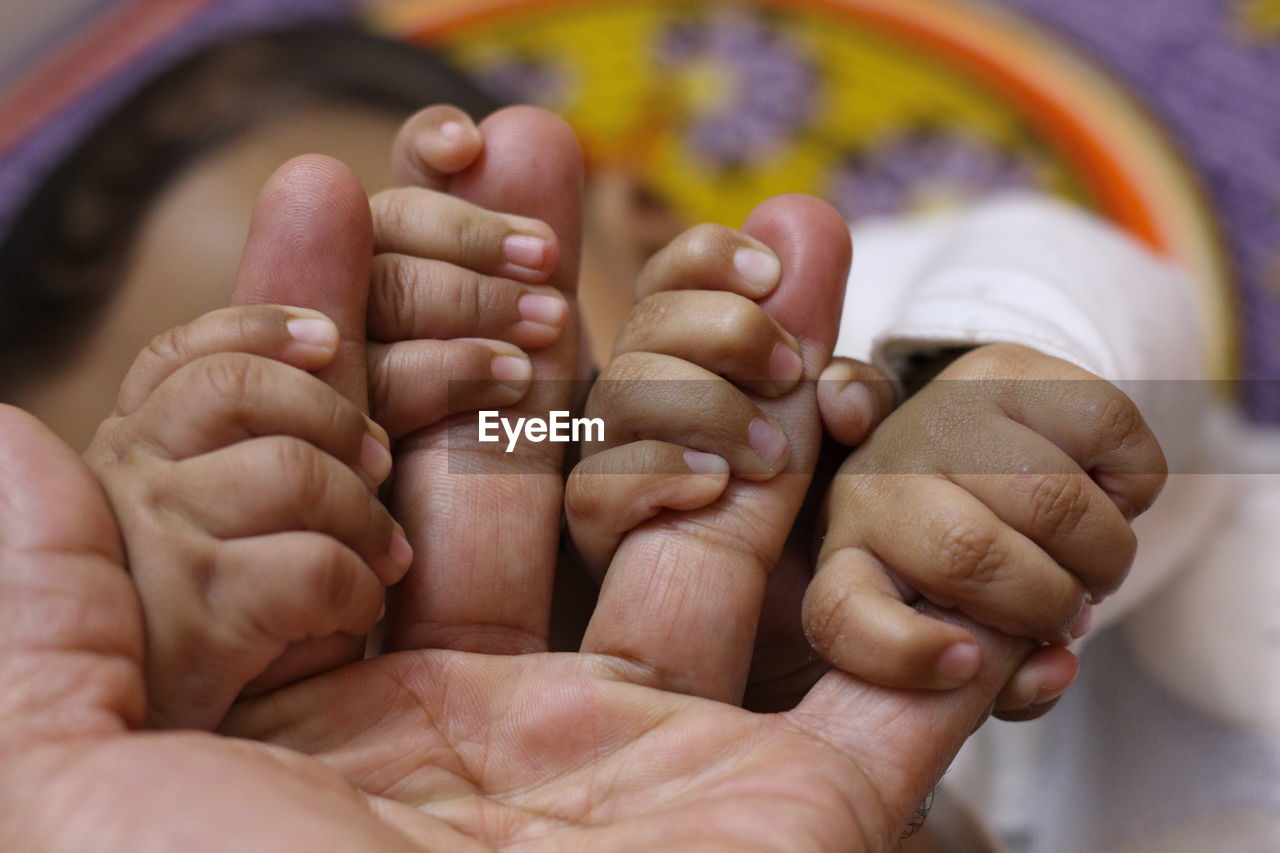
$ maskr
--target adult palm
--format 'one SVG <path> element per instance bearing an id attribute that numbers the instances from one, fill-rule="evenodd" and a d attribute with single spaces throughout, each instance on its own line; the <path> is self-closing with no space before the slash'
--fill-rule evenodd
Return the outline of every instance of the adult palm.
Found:
<path id="1" fill-rule="evenodd" d="M 762 849 L 885 849 L 981 715 L 1016 650 L 987 637 L 988 667 L 973 684 L 953 694 L 911 694 L 872 688 L 831 673 L 791 713 L 766 715 L 649 686 L 653 671 L 609 655 L 551 653 L 505 656 L 442 650 L 405 651 L 355 663 L 238 705 L 224 726 L 226 734 L 140 732 L 145 700 L 141 664 L 142 629 L 138 603 L 123 569 L 118 536 L 99 487 L 74 453 L 29 416 L 8 407 L 0 412 L 0 471 L 8 484 L 0 510 L 0 847 L 18 850 L 393 850 L 685 848 Z"/>

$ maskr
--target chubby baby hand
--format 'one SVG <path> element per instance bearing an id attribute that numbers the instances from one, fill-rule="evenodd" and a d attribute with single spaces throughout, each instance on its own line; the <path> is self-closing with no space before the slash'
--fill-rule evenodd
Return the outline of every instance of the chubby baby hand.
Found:
<path id="1" fill-rule="evenodd" d="M 251 306 L 218 310 L 159 336 L 138 357 L 121 387 L 116 412 L 101 425 L 85 457 L 101 481 L 121 527 L 129 568 L 145 611 L 150 719 L 155 726 L 215 727 L 240 692 L 293 643 L 336 634 L 363 635 L 374 625 L 382 609 L 384 587 L 400 580 L 413 558 L 410 545 L 376 495 L 393 466 L 387 434 L 354 404 L 309 372 L 328 366 L 337 352 L 339 334 L 334 324 L 318 312 L 281 306 Z"/>
<path id="2" fill-rule="evenodd" d="M 964 354 L 897 410 L 842 466 L 827 497 L 826 532 L 815 576 L 803 603 L 805 629 L 815 649 L 834 666 L 885 686 L 942 690 L 964 684 L 981 664 L 979 648 L 965 629 L 917 612 L 918 602 L 961 611 L 979 623 L 1042 643 L 1008 682 L 995 707 L 1009 717 L 1038 713 L 1067 688 L 1076 674 L 1076 660 L 1064 647 L 1088 629 L 1091 607 L 1119 587 L 1135 554 L 1136 540 L 1129 523 L 1150 505 L 1163 485 L 1166 465 L 1157 442 L 1134 404 L 1114 385 L 1060 360 L 1021 346 L 993 344 Z"/>

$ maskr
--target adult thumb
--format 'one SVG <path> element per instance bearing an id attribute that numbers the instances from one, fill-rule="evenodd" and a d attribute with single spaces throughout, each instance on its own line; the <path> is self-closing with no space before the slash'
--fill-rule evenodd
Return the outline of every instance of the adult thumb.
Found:
<path id="1" fill-rule="evenodd" d="M 125 569 L 120 535 L 100 485 L 77 454 L 34 417 L 12 406 L 0 406 L 0 553 L 0 725 L 5 731 L 0 746 L 69 736 L 107 733 L 141 725 L 146 710 L 142 667 L 143 631 L 139 604 Z"/>

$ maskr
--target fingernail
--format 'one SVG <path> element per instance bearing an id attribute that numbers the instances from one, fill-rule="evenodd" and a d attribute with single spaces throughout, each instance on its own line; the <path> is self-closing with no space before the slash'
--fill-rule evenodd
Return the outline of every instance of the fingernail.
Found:
<path id="1" fill-rule="evenodd" d="M 966 683 L 977 673 L 981 660 L 981 654 L 979 649 L 973 642 L 957 642 L 949 646 L 938 659 L 936 670 L 939 675 L 948 680 L 961 684 Z"/>
<path id="2" fill-rule="evenodd" d="M 552 328 L 558 331 L 563 328 L 567 316 L 568 308 L 564 300 L 555 296 L 543 294 L 525 294 L 519 298 L 517 304 L 518 312 L 522 320 Z"/>
<path id="3" fill-rule="evenodd" d="M 1087 603 L 1081 610 L 1070 627 L 1069 632 L 1073 639 L 1078 639 L 1086 634 L 1089 630 L 1091 626 L 1093 615 L 1093 607 Z"/>
<path id="4" fill-rule="evenodd" d="M 514 265 L 534 271 L 541 271 L 545 265 L 549 252 L 549 244 L 545 239 L 524 235 L 514 234 L 505 238 L 503 242 L 503 252 L 508 261 Z"/>
<path id="5" fill-rule="evenodd" d="M 295 318 L 287 321 L 286 326 L 289 335 L 296 341 L 305 345 L 331 350 L 337 346 L 339 335 L 336 327 L 329 319 L 311 318 Z"/>
<path id="6" fill-rule="evenodd" d="M 457 121 L 447 121 L 439 126 L 439 132 L 441 136 L 450 141 L 455 142 L 459 141 L 465 138 L 469 135 L 467 128 Z"/>
<path id="7" fill-rule="evenodd" d="M 803 371 L 803 366 L 800 356 L 784 343 L 779 342 L 775 346 L 771 355 L 769 367 L 769 377 L 777 383 L 787 386 L 787 390 L 800 379 Z"/>
<path id="8" fill-rule="evenodd" d="M 402 570 L 406 569 L 411 565 L 414 552 L 403 531 L 397 530 L 392 533 L 389 550 L 389 556 L 396 567 Z"/>
<path id="9" fill-rule="evenodd" d="M 875 395 L 865 383 L 855 381 L 848 384 L 840 393 L 849 403 L 862 419 L 864 425 L 869 426 L 874 422 L 877 409 L 877 403 Z"/>
<path id="10" fill-rule="evenodd" d="M 683 455 L 685 461 L 691 472 L 701 475 L 719 476 L 728 473 L 729 465 L 725 459 L 714 454 L 691 450 L 686 450 Z"/>
<path id="11" fill-rule="evenodd" d="M 491 372 L 494 378 L 503 384 L 523 391 L 526 383 L 530 380 L 532 371 L 530 362 L 526 358 L 507 355 L 496 355 L 491 362 Z"/>
<path id="12" fill-rule="evenodd" d="M 779 461 L 787 450 L 787 441 L 785 437 L 775 426 L 760 418 L 756 418 L 749 424 L 748 437 L 749 444 L 766 464 L 771 467 Z"/>
<path id="13" fill-rule="evenodd" d="M 1035 697 L 1031 703 L 1030 707 L 1034 707 L 1061 697 L 1070 687 L 1075 679 L 1059 687 L 1050 687 L 1042 686 L 1038 689 Z"/>
<path id="14" fill-rule="evenodd" d="M 743 279 L 767 293 L 777 285 L 781 272 L 780 262 L 773 255 L 756 249 L 740 248 L 734 252 L 733 261 L 735 269 Z"/>
<path id="15" fill-rule="evenodd" d="M 369 475 L 375 483 L 382 483 L 390 473 L 392 466 L 392 456 L 388 449 L 369 433 L 364 433 L 360 454 L 360 465 Z"/>

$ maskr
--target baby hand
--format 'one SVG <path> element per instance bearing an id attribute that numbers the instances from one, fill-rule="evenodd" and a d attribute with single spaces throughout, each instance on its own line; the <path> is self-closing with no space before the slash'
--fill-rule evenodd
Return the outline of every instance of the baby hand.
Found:
<path id="1" fill-rule="evenodd" d="M 725 490 L 731 473 L 748 480 L 766 481 L 786 468 L 789 452 L 785 439 L 752 400 L 782 397 L 795 388 L 802 375 L 797 341 L 758 304 L 775 290 L 782 270 L 769 247 L 740 232 L 720 226 L 701 225 L 688 230 L 646 263 L 635 288 L 639 299 L 614 346 L 614 358 L 592 390 L 586 414 L 606 421 L 607 441 L 584 449 L 589 454 L 574 471 L 565 490 L 568 527 L 582 561 L 598 576 L 627 532 L 666 510 L 691 511 L 714 503 Z M 823 382 L 818 396 L 829 422 L 839 423 L 839 439 L 856 445 L 893 404 L 888 385 L 873 367 L 841 359 L 842 382 Z"/>
<path id="2" fill-rule="evenodd" d="M 296 642 L 340 633 L 359 637 L 374 625 L 383 606 L 383 587 L 399 580 L 411 563 L 411 547 L 375 494 L 392 469 L 387 434 L 354 404 L 309 372 L 322 369 L 335 358 L 339 338 L 335 325 L 318 312 L 277 306 L 251 306 L 218 310 L 159 336 L 141 353 L 122 384 L 116 412 L 101 425 L 85 457 L 101 481 L 122 529 L 128 564 L 145 611 L 150 719 L 156 725 L 213 728 L 242 690 Z"/>
<path id="3" fill-rule="evenodd" d="M 995 344 L 964 354 L 893 414 L 841 468 L 828 495 L 828 526 L 816 573 L 804 601 L 804 626 L 816 651 L 838 668 L 885 686 L 942 690 L 963 684 L 978 670 L 980 651 L 965 629 L 922 615 L 911 606 L 923 598 L 1004 632 L 1049 644 L 1033 653 L 1005 687 L 996 708 L 1007 712 L 1044 705 L 1063 692 L 1075 675 L 1076 662 L 1063 647 L 1088 629 L 1090 606 L 1118 588 L 1133 558 L 1137 541 L 1128 523 L 1150 505 L 1164 483 L 1165 462 L 1157 442 L 1133 403 L 1117 387 L 1065 362 L 1019 346 Z"/>

